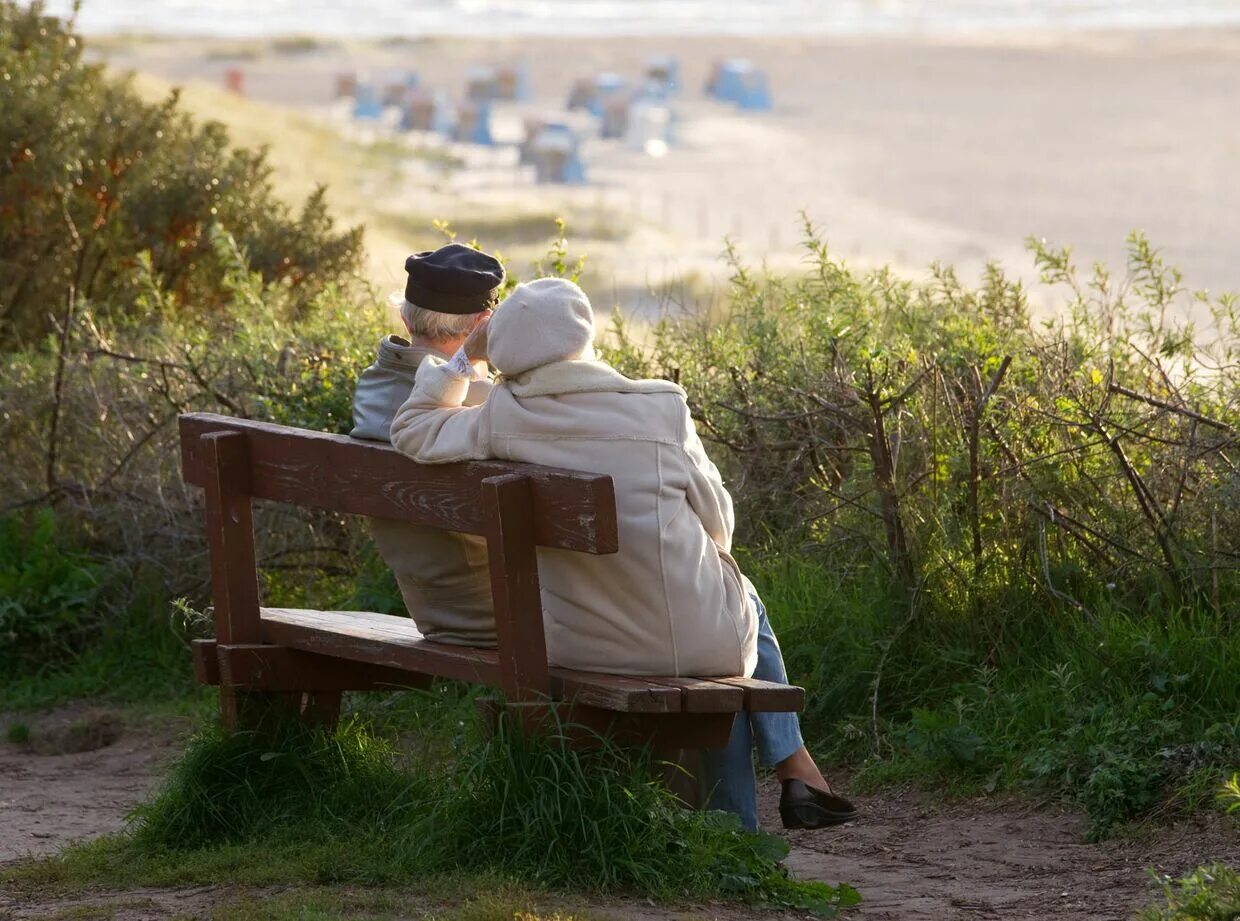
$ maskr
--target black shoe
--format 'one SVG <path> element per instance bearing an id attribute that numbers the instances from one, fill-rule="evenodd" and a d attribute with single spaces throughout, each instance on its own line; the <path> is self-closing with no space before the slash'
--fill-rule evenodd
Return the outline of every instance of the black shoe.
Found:
<path id="1" fill-rule="evenodd" d="M 814 788 L 799 780 L 792 779 L 783 781 L 780 805 L 780 814 L 784 827 L 790 829 L 816 829 L 843 824 L 855 820 L 858 814 L 856 808 L 847 800 L 831 792 Z"/>

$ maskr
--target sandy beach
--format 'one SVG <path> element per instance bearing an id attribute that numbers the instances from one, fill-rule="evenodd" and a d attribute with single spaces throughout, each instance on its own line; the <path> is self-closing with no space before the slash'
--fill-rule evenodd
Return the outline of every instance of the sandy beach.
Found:
<path id="1" fill-rule="evenodd" d="M 113 66 L 188 87 L 187 99 L 226 121 L 249 123 L 240 140 L 272 143 L 274 160 L 296 164 L 306 189 L 318 179 L 334 186 L 343 216 L 367 222 L 375 282 L 396 287 L 402 254 L 436 239 L 429 219 L 444 218 L 478 228 L 479 241 L 525 258 L 536 252 L 551 215 L 568 213 L 574 250 L 590 254 L 586 284 L 596 298 L 631 306 L 653 303 L 642 291 L 675 289 L 680 278 L 700 294 L 727 274 L 719 257 L 725 235 L 736 240 L 746 258 L 778 267 L 796 264 L 801 209 L 821 228 L 833 250 L 863 265 L 886 263 L 917 276 L 934 260 L 952 263 L 972 278 L 992 259 L 1029 281 L 1034 275 L 1023 241 L 1030 234 L 1071 246 L 1083 265 L 1102 259 L 1123 275 L 1124 237 L 1142 228 L 1195 289 L 1240 290 L 1240 118 L 1240 31 L 1219 29 L 923 38 L 764 37 L 453 39 L 381 42 L 108 38 L 94 46 Z M 353 69 L 379 80 L 392 69 L 415 69 L 424 83 L 460 95 L 466 71 L 476 64 L 521 61 L 531 68 L 533 99 L 498 105 L 494 127 L 499 140 L 519 141 L 521 115 L 562 110 L 573 77 L 611 70 L 636 77 L 649 55 L 676 54 L 684 74 L 676 145 L 658 160 L 615 141 L 589 140 L 584 149 L 589 185 L 578 188 L 539 185 L 515 167 L 515 150 L 450 146 L 465 167 L 436 172 L 422 151 L 421 165 L 335 168 L 283 147 L 288 134 L 260 107 L 274 106 L 357 140 L 359 131 L 332 99 L 335 74 Z M 712 60 L 721 55 L 746 56 L 769 73 L 776 108 L 771 113 L 746 113 L 704 97 L 701 89 Z M 219 91 L 228 68 L 244 70 L 247 101 Z"/>

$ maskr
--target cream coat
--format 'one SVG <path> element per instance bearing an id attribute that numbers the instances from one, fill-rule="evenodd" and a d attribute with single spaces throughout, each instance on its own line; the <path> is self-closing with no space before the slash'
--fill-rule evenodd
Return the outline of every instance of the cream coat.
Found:
<path id="1" fill-rule="evenodd" d="M 614 479 L 619 523 L 619 553 L 605 556 L 544 549 L 538 550 L 548 655 L 553 665 L 622 674 L 717 676 L 751 675 L 756 661 L 756 616 L 730 552 L 734 521 L 731 500 L 692 423 L 684 393 L 668 381 L 632 381 L 597 361 L 571 360 L 546 364 L 497 383 L 481 406 L 466 406 L 469 384 L 448 374 L 438 358 L 429 357 L 420 364 L 414 389 L 393 420 L 390 440 L 397 449 L 424 464 L 495 458 L 608 474 Z"/>
<path id="2" fill-rule="evenodd" d="M 484 647 L 496 645 L 486 541 L 481 537 L 385 519 L 371 519 L 371 531 L 377 551 L 394 574 L 406 607 L 422 634 L 444 643 Z M 362 373 L 356 387 L 353 404 L 354 424 L 351 436 L 388 442 L 393 415 L 410 393 L 420 361 L 438 352 L 412 345 L 395 337 L 385 337 L 380 344 L 376 361 Z M 464 402 L 473 405 L 482 403 L 491 388 L 479 382 L 468 391 Z"/>

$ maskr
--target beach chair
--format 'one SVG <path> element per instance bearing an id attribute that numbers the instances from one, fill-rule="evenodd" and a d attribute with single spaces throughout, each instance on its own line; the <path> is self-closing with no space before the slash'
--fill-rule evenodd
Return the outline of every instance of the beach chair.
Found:
<path id="1" fill-rule="evenodd" d="M 359 83 L 356 87 L 354 95 L 354 102 L 352 110 L 353 118 L 359 120 L 377 120 L 382 117 L 383 107 L 376 88 L 370 83 Z"/>
<path id="2" fill-rule="evenodd" d="M 735 103 L 739 108 L 749 111 L 768 111 L 772 109 L 773 105 L 766 76 L 762 71 L 753 70 L 741 75 L 740 86 Z"/>
<path id="3" fill-rule="evenodd" d="M 532 145 L 532 152 L 536 181 L 540 183 L 573 184 L 583 184 L 586 180 L 585 171 L 580 155 L 578 137 L 571 127 L 563 123 L 553 122 L 543 125 Z"/>
<path id="4" fill-rule="evenodd" d="M 528 67 L 523 64 L 507 64 L 496 69 L 496 84 L 497 98 L 512 101 L 519 101 L 528 99 L 530 95 L 530 83 Z"/>
<path id="5" fill-rule="evenodd" d="M 584 77 L 575 79 L 570 89 L 570 93 L 565 107 L 570 111 L 580 109 L 592 109 L 597 95 L 597 88 L 594 78 Z"/>
<path id="6" fill-rule="evenodd" d="M 458 142 L 486 146 L 494 146 L 491 130 L 491 105 L 489 101 L 471 100 L 462 101 L 457 108 L 457 116 L 453 138 Z"/>
<path id="7" fill-rule="evenodd" d="M 640 99 L 633 103 L 630 110 L 627 130 L 625 139 L 628 146 L 655 156 L 660 156 L 672 146 L 673 138 L 673 121 L 671 109 L 656 100 Z"/>
<path id="8" fill-rule="evenodd" d="M 625 96 L 628 92 L 628 82 L 626 78 L 619 74 L 609 72 L 600 74 L 594 79 L 595 91 L 593 98 L 588 106 L 589 110 L 597 117 L 604 119 L 607 107 L 611 101 Z"/>
<path id="9" fill-rule="evenodd" d="M 358 79 L 356 74 L 352 72 L 341 72 L 336 75 L 335 80 L 335 99 L 353 99 L 356 93 L 358 83 Z"/>
<path id="10" fill-rule="evenodd" d="M 443 100 L 429 90 L 415 89 L 406 93 L 401 109 L 401 119 L 399 126 L 401 131 L 415 131 L 449 133 L 452 123 L 451 114 L 445 111 Z"/>
<path id="11" fill-rule="evenodd" d="M 647 62 L 644 73 L 644 81 L 647 91 L 665 100 L 678 91 L 680 86 L 680 71 L 677 59 L 669 55 L 651 57 Z"/>
<path id="12" fill-rule="evenodd" d="M 471 101 L 479 103 L 489 103 L 499 97 L 499 77 L 495 68 L 484 66 L 471 67 L 466 78 L 466 98 Z"/>
<path id="13" fill-rule="evenodd" d="M 522 120 L 523 130 L 523 139 L 519 147 L 519 164 L 528 165 L 534 163 L 534 146 L 538 136 L 546 125 L 546 119 L 540 116 L 527 116 Z"/>
<path id="14" fill-rule="evenodd" d="M 602 102 L 602 112 L 600 126 L 600 137 L 607 139 L 623 138 L 627 134 L 630 118 L 631 102 L 627 95 L 619 94 L 604 98 Z"/>
<path id="15" fill-rule="evenodd" d="M 388 107 L 403 107 L 407 96 L 410 91 L 418 88 L 418 74 L 410 72 L 405 72 L 391 77 L 385 85 L 383 93 L 383 106 Z"/>
<path id="16" fill-rule="evenodd" d="M 746 59 L 733 58 L 717 61 L 707 85 L 708 94 L 721 101 L 738 103 L 744 92 L 744 87 L 747 75 L 755 71 L 754 65 Z"/>

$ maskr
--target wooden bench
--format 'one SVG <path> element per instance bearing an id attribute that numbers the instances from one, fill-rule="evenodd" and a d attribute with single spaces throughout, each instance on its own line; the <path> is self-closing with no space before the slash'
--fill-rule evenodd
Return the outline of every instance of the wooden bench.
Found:
<path id="1" fill-rule="evenodd" d="M 212 414 L 196 413 L 179 417 L 184 481 L 205 490 L 216 638 L 194 643 L 197 679 L 220 687 L 222 716 L 228 725 L 250 725 L 274 709 L 330 724 L 338 716 L 342 691 L 426 687 L 437 677 L 499 688 L 504 698 L 487 706 L 493 714 L 505 709 L 527 724 L 543 726 L 554 711 L 557 722 L 610 733 L 620 741 L 683 749 L 712 748 L 725 744 L 737 711 L 799 711 L 805 695 L 801 688 L 742 678 L 633 677 L 575 671 L 547 666 L 536 550 L 537 546 L 595 554 L 615 553 L 618 547 L 615 499 L 611 477 L 507 462 L 420 465 L 384 444 Z M 488 544 L 498 648 L 478 649 L 437 643 L 422 637 L 410 617 L 363 612 L 268 608 L 260 605 L 252 515 L 254 498 L 484 535 Z"/>

